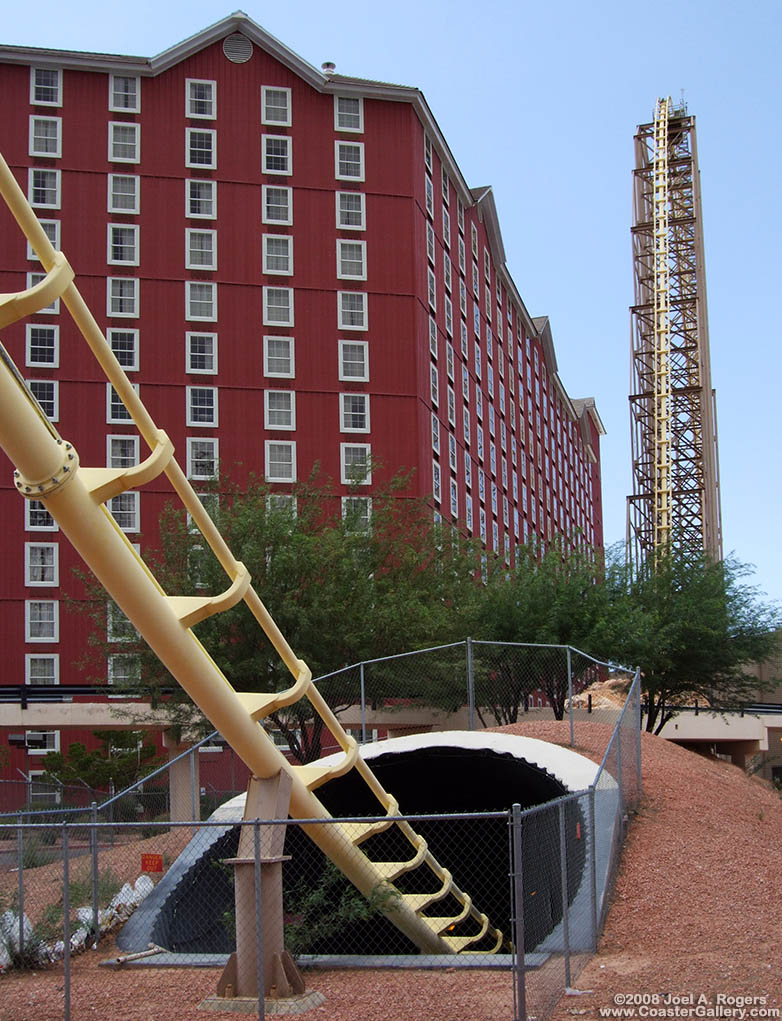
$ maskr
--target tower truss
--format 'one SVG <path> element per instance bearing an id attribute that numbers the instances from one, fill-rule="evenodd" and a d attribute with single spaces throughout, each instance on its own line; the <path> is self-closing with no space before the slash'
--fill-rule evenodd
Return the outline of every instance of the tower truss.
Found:
<path id="1" fill-rule="evenodd" d="M 634 274 L 634 303 L 631 309 L 632 378 L 630 399 L 633 493 L 628 499 L 628 546 L 637 565 L 643 563 L 650 554 L 663 549 L 706 554 L 721 560 L 722 548 L 715 399 L 711 383 L 699 172 L 694 117 L 688 116 L 685 106 L 674 107 L 670 99 L 658 99 L 653 122 L 639 126 L 635 138 L 635 156 L 632 235 Z"/>

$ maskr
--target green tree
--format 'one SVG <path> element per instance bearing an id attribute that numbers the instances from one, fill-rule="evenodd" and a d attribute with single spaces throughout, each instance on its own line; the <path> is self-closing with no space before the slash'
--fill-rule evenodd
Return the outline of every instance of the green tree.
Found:
<path id="1" fill-rule="evenodd" d="M 614 660 L 639 664 L 642 672 L 642 688 L 648 708 L 645 727 L 650 732 L 659 733 L 681 705 L 691 704 L 696 697 L 716 709 L 733 706 L 752 697 L 759 683 L 745 668 L 750 664 L 764 662 L 773 657 L 778 647 L 779 609 L 762 601 L 757 589 L 746 582 L 752 569 L 731 557 L 719 563 L 707 557 L 666 553 L 649 560 L 640 571 L 632 572 L 624 562 L 624 557 L 615 553 L 609 563 L 605 586 L 612 609 L 596 633 Z"/>
<path id="2" fill-rule="evenodd" d="M 66 752 L 48 752 L 42 762 L 47 775 L 64 784 L 83 782 L 93 789 L 107 789 L 111 783 L 118 789 L 123 789 L 142 778 L 158 764 L 155 744 L 145 732 L 122 730 L 94 731 L 101 744 L 99 749 L 88 751 L 81 742 L 72 742 Z"/>

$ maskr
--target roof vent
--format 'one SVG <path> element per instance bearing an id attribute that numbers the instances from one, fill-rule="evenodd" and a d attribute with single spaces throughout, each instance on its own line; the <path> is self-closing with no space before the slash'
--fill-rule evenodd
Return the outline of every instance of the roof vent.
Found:
<path id="1" fill-rule="evenodd" d="M 329 75 L 333 74 L 336 70 L 336 63 L 328 61 L 321 64 L 324 74 Z"/>
<path id="2" fill-rule="evenodd" d="M 240 33 L 235 33 L 225 38 L 223 45 L 223 51 L 226 58 L 230 61 L 238 64 L 246 62 L 251 58 L 253 51 L 253 44 L 247 37 Z"/>

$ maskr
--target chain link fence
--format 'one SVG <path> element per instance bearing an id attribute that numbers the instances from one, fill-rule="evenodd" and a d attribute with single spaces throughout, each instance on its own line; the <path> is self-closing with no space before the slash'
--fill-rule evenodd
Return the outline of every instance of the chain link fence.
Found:
<path id="1" fill-rule="evenodd" d="M 52 1017 L 75 1018 L 91 1010 L 104 983 L 112 982 L 112 992 L 144 989 L 151 1016 L 161 1016 L 152 979 L 163 968 L 198 965 L 178 991 L 182 1009 L 243 997 L 260 1019 L 276 1012 L 275 995 L 336 997 L 346 972 L 327 970 L 339 965 L 406 968 L 404 988 L 411 997 L 431 984 L 430 969 L 445 969 L 461 1003 L 471 1003 L 469 1016 L 494 1021 L 546 1018 L 596 947 L 612 888 L 627 816 L 640 796 L 640 678 L 637 674 L 590 788 L 523 810 L 517 805 L 504 812 L 417 816 L 406 820 L 470 899 L 470 910 L 429 867 L 410 868 L 411 844 L 394 820 L 371 817 L 276 822 L 240 819 L 242 808 L 227 804 L 207 822 L 101 821 L 96 808 L 47 823 L 21 818 L 0 821 L 0 968 L 3 972 L 31 970 L 57 974 L 59 1005 Z M 363 853 L 383 864 L 385 878 L 360 895 L 319 847 L 317 828 L 336 827 L 337 856 Z M 498 660 L 496 650 L 480 649 L 475 659 L 476 708 L 485 675 L 509 671 L 537 679 L 546 658 L 519 653 Z M 90 967 L 88 950 L 96 945 L 111 961 L 126 960 L 118 972 Z M 429 920 L 421 923 L 430 940 L 421 952 L 419 931 L 398 920 L 418 907 Z M 4 989 L 4 1001 L 14 1017 L 12 995 L 23 986 Z M 397 1004 L 389 1001 L 387 1018 L 397 1020 Z M 118 1002 L 111 1016 L 123 1017 Z M 380 674 L 371 679 L 384 691 Z"/>

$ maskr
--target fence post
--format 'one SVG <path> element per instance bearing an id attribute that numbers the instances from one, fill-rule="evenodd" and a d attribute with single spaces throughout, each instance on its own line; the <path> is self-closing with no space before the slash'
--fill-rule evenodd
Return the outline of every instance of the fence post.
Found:
<path id="1" fill-rule="evenodd" d="M 71 949 L 70 916 L 69 864 L 69 847 L 68 824 L 66 819 L 62 825 L 63 877 L 63 914 L 64 968 L 64 1021 L 70 1021 L 70 953 Z"/>
<path id="2" fill-rule="evenodd" d="M 527 1021 L 526 1000 L 523 901 L 523 881 L 522 824 L 520 804 L 516 803 L 512 807 L 512 825 L 511 829 L 513 873 L 513 936 L 515 948 L 516 994 L 516 1016 L 514 1021 Z"/>
<path id="3" fill-rule="evenodd" d="M 97 813 L 97 804 L 94 800 L 91 805 L 91 820 L 90 841 L 91 863 L 92 895 L 93 929 L 94 946 L 97 946 L 100 934 L 99 913 L 99 889 L 98 856 Z"/>
<path id="4" fill-rule="evenodd" d="M 189 761 L 190 771 L 191 801 L 191 819 L 200 821 L 200 796 L 198 801 L 199 807 L 198 815 L 196 815 L 196 782 L 195 755 L 198 751 L 194 745 L 190 753 L 190 757 Z"/>
<path id="5" fill-rule="evenodd" d="M 573 692 L 571 653 L 569 645 L 566 650 L 567 656 L 568 693 L 569 705 L 570 741 L 570 746 L 574 748 L 574 715 Z"/>
<path id="6" fill-rule="evenodd" d="M 366 744 L 366 710 L 365 685 L 364 662 L 360 662 L 360 688 L 361 710 L 361 743 Z"/>
<path id="7" fill-rule="evenodd" d="M 469 636 L 466 640 L 466 658 L 467 680 L 468 710 L 468 730 L 471 731 L 475 730 L 475 702 L 474 679 L 473 654 L 472 640 Z"/>
<path id="8" fill-rule="evenodd" d="M 595 784 L 588 789 L 589 805 L 589 826 L 591 835 L 590 872 L 590 891 L 592 934 L 592 952 L 597 952 L 598 936 L 597 884 L 597 872 L 596 853 L 597 847 L 595 817 Z"/>
<path id="9" fill-rule="evenodd" d="M 567 852 L 567 839 L 564 801 L 560 801 L 558 807 L 560 839 L 560 862 L 562 901 L 563 943 L 565 970 L 566 988 L 570 988 L 572 983 L 571 978 L 569 928 L 569 918 Z"/>
<path id="10" fill-rule="evenodd" d="M 258 993 L 258 1015 L 259 1021 L 264 1021 L 265 1017 L 264 990 L 263 939 L 262 908 L 262 877 L 260 843 L 260 821 L 256 818 L 254 824 L 254 868 L 256 940 L 256 958 Z"/>
<path id="11" fill-rule="evenodd" d="M 24 832 L 22 828 L 23 815 L 17 817 L 18 826 L 17 833 L 17 859 L 18 881 L 18 903 L 19 925 L 19 951 L 21 956 L 24 946 L 24 881 L 23 877 L 24 861 Z"/>

